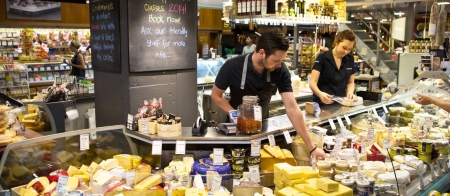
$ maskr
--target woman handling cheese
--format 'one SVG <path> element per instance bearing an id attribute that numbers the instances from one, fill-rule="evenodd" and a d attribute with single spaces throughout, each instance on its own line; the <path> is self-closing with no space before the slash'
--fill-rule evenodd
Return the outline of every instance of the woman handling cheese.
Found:
<path id="1" fill-rule="evenodd" d="M 450 112 L 450 102 L 443 101 L 436 98 L 431 98 L 433 97 L 426 96 L 422 94 L 417 94 L 418 98 L 417 100 L 416 98 L 416 103 L 423 105 L 426 105 L 433 104 L 439 107 L 447 112 Z"/>
<path id="2" fill-rule="evenodd" d="M 318 55 L 314 63 L 309 83 L 310 87 L 314 94 L 313 97 L 313 101 L 319 103 L 320 105 L 333 103 L 332 98 L 334 96 L 347 97 L 352 100 L 356 101 L 357 97 L 353 93 L 355 89 L 354 78 L 355 69 L 354 66 L 354 59 L 351 52 L 355 47 L 355 34 L 350 30 L 345 30 L 338 33 L 337 34 L 334 40 L 334 48 Z"/>

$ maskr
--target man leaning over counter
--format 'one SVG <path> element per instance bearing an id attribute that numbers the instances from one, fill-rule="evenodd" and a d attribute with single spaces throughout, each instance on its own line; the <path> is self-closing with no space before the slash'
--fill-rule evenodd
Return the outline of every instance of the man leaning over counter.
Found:
<path id="1" fill-rule="evenodd" d="M 229 60 L 223 65 L 217 76 L 213 87 L 211 96 L 214 102 L 226 113 L 236 109 L 242 102 L 243 96 L 258 96 L 259 100 L 259 104 L 262 108 L 262 115 L 263 119 L 269 117 L 269 104 L 273 93 L 272 89 L 276 86 L 281 96 L 288 117 L 297 133 L 304 140 L 310 151 L 313 158 L 325 158 L 326 154 L 323 150 L 314 145 L 308 133 L 306 125 L 301 111 L 294 96 L 290 78 L 290 72 L 282 61 L 286 57 L 289 46 L 289 41 L 278 28 L 273 30 L 263 33 L 253 53 L 236 57 Z M 230 88 L 230 96 L 231 98 L 229 102 L 222 98 L 223 94 L 228 87 Z"/>

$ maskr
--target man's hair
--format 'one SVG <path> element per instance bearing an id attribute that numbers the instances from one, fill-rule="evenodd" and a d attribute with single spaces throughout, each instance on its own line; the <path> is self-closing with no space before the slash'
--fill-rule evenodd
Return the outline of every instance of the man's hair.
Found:
<path id="1" fill-rule="evenodd" d="M 262 48 L 265 52 L 266 57 L 267 57 L 275 53 L 275 51 L 279 50 L 283 51 L 287 51 L 289 47 L 289 41 L 283 33 L 277 28 L 275 28 L 262 34 L 256 46 L 256 52 L 258 52 Z"/>

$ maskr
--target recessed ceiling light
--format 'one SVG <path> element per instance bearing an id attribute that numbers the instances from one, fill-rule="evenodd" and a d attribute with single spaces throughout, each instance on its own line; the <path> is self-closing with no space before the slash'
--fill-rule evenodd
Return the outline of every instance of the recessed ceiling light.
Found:
<path id="1" fill-rule="evenodd" d="M 406 14 L 402 12 L 395 12 L 394 15 L 396 15 L 400 16 Z"/>
<path id="2" fill-rule="evenodd" d="M 366 17 L 363 19 L 368 20 L 372 20 L 372 17 Z"/>
<path id="3" fill-rule="evenodd" d="M 438 2 L 438 5 L 443 5 L 450 4 L 450 2 Z"/>

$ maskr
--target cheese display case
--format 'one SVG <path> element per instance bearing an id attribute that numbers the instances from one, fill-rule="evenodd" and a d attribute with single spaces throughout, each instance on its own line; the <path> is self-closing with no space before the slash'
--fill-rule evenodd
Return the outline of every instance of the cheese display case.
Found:
<path id="1" fill-rule="evenodd" d="M 403 100 L 411 95 L 400 92 L 387 101 L 377 102 L 365 100 L 362 105 L 346 107 L 335 104 L 322 107 L 320 116 L 305 115 L 309 127 L 314 133 L 310 133 L 314 143 L 330 153 L 332 157 L 319 161 L 315 165 L 316 169 L 309 167 L 309 149 L 304 149 L 304 144 L 298 137 L 289 137 L 296 134 L 286 114 L 264 120 L 262 130 L 259 134 L 247 135 L 238 133 L 226 135 L 217 128 L 209 127 L 203 135 L 195 136 L 191 127 L 183 127 L 180 136 L 166 137 L 136 131 L 124 130 L 124 126 L 118 126 L 58 134 L 30 140 L 31 143 L 19 142 L 8 146 L 0 166 L 2 170 L 2 186 L 7 182 L 15 182 L 14 187 L 27 184 L 31 180 L 30 174 L 35 166 L 29 162 L 38 163 L 50 160 L 50 164 L 67 170 L 71 165 L 78 171 L 86 165 L 92 164 L 90 158 L 99 158 L 104 160 L 119 154 L 139 155 L 144 163 L 150 163 L 153 169 L 159 168 L 163 174 L 161 181 L 174 186 L 187 182 L 194 187 L 199 187 L 193 174 L 201 174 L 199 178 L 208 184 L 208 171 L 217 172 L 222 178 L 221 185 L 229 191 L 236 191 L 234 195 L 239 195 L 240 191 L 236 190 L 235 182 L 249 177 L 250 168 L 256 167 L 259 172 L 257 192 L 265 195 L 262 187 L 271 187 L 276 195 L 289 195 L 299 192 L 311 195 L 350 195 L 350 189 L 372 191 L 377 195 L 399 192 L 405 196 L 427 194 L 432 190 L 445 191 L 450 179 L 448 168 L 448 128 L 438 128 L 436 123 L 427 130 L 430 134 L 424 134 L 423 125 L 421 129 L 404 126 L 384 124 L 391 114 L 390 110 L 400 105 L 404 105 Z M 80 134 L 91 134 L 95 132 L 100 141 L 108 142 L 103 133 L 107 135 L 112 131 L 117 134 L 109 147 L 94 139 L 95 146 L 87 145 L 92 149 L 97 147 L 95 154 L 89 154 L 90 150 L 80 151 L 76 143 Z M 214 165 L 215 149 L 222 149 L 223 160 L 218 167 Z M 42 153 L 44 160 L 29 158 L 36 156 L 35 150 L 55 152 L 49 157 Z M 100 157 L 99 152 L 118 148 L 125 148 L 120 153 L 116 150 L 107 157 Z M 159 181 L 159 177 L 149 178 L 143 186 L 145 190 Z M 181 172 L 179 182 L 171 182 L 174 169 Z M 335 123 L 352 131 L 354 124 L 357 132 L 342 131 L 338 132 Z M 259 156 L 255 156 L 250 153 L 255 144 L 259 144 Z M 268 143 L 273 134 L 276 146 L 272 147 Z M 418 119 L 422 116 L 414 110 L 414 119 Z M 189 191 L 202 191 L 187 189 L 179 195 L 185 195 Z M 20 156 L 20 151 L 24 151 L 29 157 Z M 253 185 L 244 185 L 240 188 L 247 189 Z M 374 129 L 369 125 L 379 121 Z M 84 160 L 73 161 L 80 155 Z M 324 176 L 335 180 L 333 181 L 322 179 Z M 287 138 L 292 138 L 292 144 L 288 144 Z M 422 107 L 420 111 L 426 112 L 426 107 Z M 71 144 L 71 150 L 66 148 L 67 144 Z M 127 167 L 120 161 L 119 166 Z M 416 120 L 419 124 L 426 121 Z M 172 195 L 179 192 L 174 189 Z M 18 182 L 19 178 L 25 180 Z"/>
<path id="2" fill-rule="evenodd" d="M 218 73 L 220 69 L 225 62 L 223 58 L 218 58 L 216 59 L 206 59 L 208 60 L 198 59 L 197 62 L 197 86 L 211 86 L 214 84 L 216 76 Z"/>

